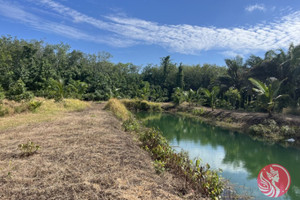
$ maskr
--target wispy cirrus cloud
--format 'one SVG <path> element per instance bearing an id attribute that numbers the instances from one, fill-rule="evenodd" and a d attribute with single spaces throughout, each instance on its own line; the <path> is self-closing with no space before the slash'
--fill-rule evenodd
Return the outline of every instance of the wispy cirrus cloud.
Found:
<path id="1" fill-rule="evenodd" d="M 250 5 L 245 8 L 246 11 L 251 12 L 255 11 L 256 10 L 261 11 L 265 11 L 266 9 L 264 5 L 262 4 L 253 4 L 255 5 Z"/>
<path id="2" fill-rule="evenodd" d="M 49 33 L 54 33 L 68 38 L 77 39 L 95 42 L 99 43 L 103 43 L 115 46 L 124 47 L 132 45 L 136 42 L 128 40 L 127 41 L 123 41 L 118 38 L 102 36 L 93 35 L 85 32 L 77 28 L 57 22 L 50 21 L 42 18 L 27 11 L 26 9 L 19 5 L 10 3 L 0 0 L 0 15 L 24 24 L 33 28 L 37 30 L 42 31 Z"/>
<path id="3" fill-rule="evenodd" d="M 221 52 L 233 52 L 245 54 L 251 52 L 286 47 L 292 42 L 296 43 L 300 43 L 300 35 L 298 34 L 300 30 L 300 11 L 293 12 L 279 19 L 269 23 L 264 23 L 249 27 L 223 28 L 212 27 L 194 26 L 186 24 L 173 25 L 161 24 L 141 19 L 115 15 L 105 16 L 99 19 L 87 15 L 52 0 L 28 0 L 41 9 L 53 12 L 61 18 L 54 22 L 31 14 L 26 12 L 21 8 L 6 2 L 6 7 L 8 6 L 11 11 L 6 11 L 4 1 L 0 0 L 0 14 L 12 19 L 19 19 L 24 23 L 34 28 L 46 31 L 50 31 L 64 36 L 123 47 L 139 44 L 150 45 L 159 45 L 171 51 L 186 54 L 195 54 L 202 51 L 211 50 L 217 50 Z M 87 26 L 93 31 L 88 33 L 84 32 L 82 26 Z M 61 22 L 56 22 L 62 19 L 67 20 L 67 25 Z"/>

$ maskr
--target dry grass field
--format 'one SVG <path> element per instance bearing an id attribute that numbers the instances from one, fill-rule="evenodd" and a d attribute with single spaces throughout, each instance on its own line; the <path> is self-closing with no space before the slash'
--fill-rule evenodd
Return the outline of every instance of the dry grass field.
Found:
<path id="1" fill-rule="evenodd" d="M 164 199 L 179 199 L 178 194 L 182 183 L 168 173 L 161 175 L 156 175 L 149 155 L 139 147 L 139 143 L 131 134 L 123 132 L 121 128 L 121 122 L 110 113 L 103 110 L 104 104 L 91 104 L 91 107 L 75 112 L 55 112 L 51 114 L 47 112 L 22 114 L 1 119 L 0 130 L 0 199 L 82 199 Z M 18 148 L 19 144 L 25 144 L 30 140 L 41 147 L 37 152 L 29 156 L 24 156 Z"/>

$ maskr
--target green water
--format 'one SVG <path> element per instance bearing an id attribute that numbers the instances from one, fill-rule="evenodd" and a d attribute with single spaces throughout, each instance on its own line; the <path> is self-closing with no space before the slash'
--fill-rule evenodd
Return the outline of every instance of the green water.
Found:
<path id="1" fill-rule="evenodd" d="M 291 184 L 288 193 L 276 199 L 287 199 L 300 200 L 300 150 L 292 148 L 286 148 L 279 145 L 273 145 L 254 140 L 244 134 L 232 132 L 205 124 L 191 118 L 168 114 L 159 114 L 139 113 L 138 117 L 145 120 L 148 127 L 155 127 L 160 129 L 173 147 L 177 150 L 183 149 L 188 152 L 191 158 L 200 157 L 204 163 L 209 163 L 211 167 L 216 169 L 221 168 L 223 171 L 221 175 L 235 184 L 238 192 L 244 192 L 255 197 L 255 199 L 273 199 L 262 194 L 257 187 L 257 177 L 260 170 L 267 165 L 275 163 L 284 166 L 289 172 L 291 176 Z"/>

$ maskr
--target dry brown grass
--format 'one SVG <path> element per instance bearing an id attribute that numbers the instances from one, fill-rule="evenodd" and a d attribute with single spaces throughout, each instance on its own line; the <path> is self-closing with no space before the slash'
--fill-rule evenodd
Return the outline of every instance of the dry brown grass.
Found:
<path id="1" fill-rule="evenodd" d="M 71 111 L 79 111 L 85 109 L 85 108 L 90 106 L 90 103 L 74 99 L 66 99 L 62 102 L 55 103 L 54 100 L 49 100 L 41 98 L 36 98 L 35 100 L 41 101 L 42 103 L 41 107 L 37 108 L 37 111 L 33 113 L 31 112 L 27 112 L 18 114 L 14 114 L 11 110 L 11 115 L 9 116 L 1 117 L 0 120 L 0 130 L 4 130 L 8 128 L 15 127 L 21 125 L 29 124 L 34 123 L 45 121 L 50 121 L 54 119 L 59 118 L 64 115 L 64 113 Z M 12 108 L 9 110 L 13 109 L 13 107 L 19 106 L 22 104 L 16 102 L 10 101 L 4 101 L 6 106 Z"/>
<path id="2" fill-rule="evenodd" d="M 130 114 L 129 112 L 123 103 L 117 99 L 113 98 L 111 98 L 107 103 L 104 108 L 112 112 L 115 116 L 123 121 L 125 121 L 129 119 L 130 118 Z"/>
<path id="3" fill-rule="evenodd" d="M 163 177 L 156 174 L 149 155 L 139 147 L 130 134 L 121 131 L 121 122 L 103 109 L 104 104 L 94 104 L 92 108 L 79 112 L 68 113 L 53 121 L 26 124 L 13 128 L 0 131 L 0 199 L 131 199 L 180 199 L 177 195 L 182 183 L 167 173 Z M 37 153 L 28 157 L 22 157 L 17 149 L 18 144 L 26 143 L 29 139 L 42 147 Z"/>

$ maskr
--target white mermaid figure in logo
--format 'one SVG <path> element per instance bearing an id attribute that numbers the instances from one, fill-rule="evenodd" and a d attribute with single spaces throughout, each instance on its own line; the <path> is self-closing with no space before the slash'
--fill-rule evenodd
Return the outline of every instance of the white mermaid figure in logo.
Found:
<path id="1" fill-rule="evenodd" d="M 271 166 L 270 169 L 270 173 L 266 172 L 268 177 L 268 179 L 263 176 L 263 172 L 260 173 L 260 177 L 261 183 L 259 186 L 260 190 L 266 195 L 270 197 L 278 197 L 280 193 L 280 189 L 277 187 L 275 183 L 277 183 L 279 180 L 279 175 L 278 171 L 275 171 Z"/>

